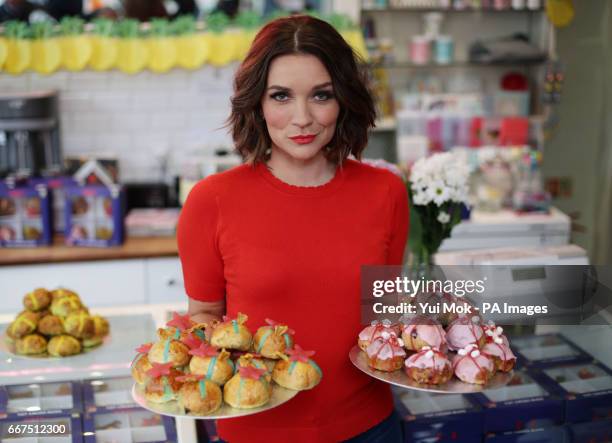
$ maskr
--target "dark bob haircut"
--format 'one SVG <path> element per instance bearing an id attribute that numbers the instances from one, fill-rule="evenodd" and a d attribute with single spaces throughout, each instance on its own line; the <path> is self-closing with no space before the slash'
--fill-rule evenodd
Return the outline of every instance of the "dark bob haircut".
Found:
<path id="1" fill-rule="evenodd" d="M 279 56 L 293 54 L 309 54 L 317 57 L 326 68 L 331 77 L 334 93 L 340 109 L 334 135 L 325 151 L 326 159 L 335 164 L 341 164 L 351 153 L 359 160 L 368 140 L 368 131 L 374 124 L 376 114 L 374 102 L 369 86 L 367 75 L 360 58 L 338 32 L 329 23 L 307 15 L 296 15 L 277 19 L 267 24 L 258 32 L 246 57 L 236 72 L 234 83 L 234 94 L 231 100 L 232 110 L 225 126 L 230 126 L 233 139 L 238 152 L 246 162 L 255 164 L 266 160 L 268 150 L 271 146 L 271 142 L 262 113 L 261 102 L 266 89 L 269 69 L 272 60 Z"/>

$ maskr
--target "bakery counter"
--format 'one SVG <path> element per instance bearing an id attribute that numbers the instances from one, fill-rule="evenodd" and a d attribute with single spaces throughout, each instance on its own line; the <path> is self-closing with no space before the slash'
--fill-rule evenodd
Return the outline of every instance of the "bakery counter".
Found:
<path id="1" fill-rule="evenodd" d="M 63 237 L 57 236 L 51 246 L 38 248 L 0 249 L 0 266 L 37 264 L 109 260 L 166 257 L 174 257 L 178 255 L 175 237 L 133 238 L 128 238 L 122 246 L 103 248 L 77 247 L 65 246 Z"/>

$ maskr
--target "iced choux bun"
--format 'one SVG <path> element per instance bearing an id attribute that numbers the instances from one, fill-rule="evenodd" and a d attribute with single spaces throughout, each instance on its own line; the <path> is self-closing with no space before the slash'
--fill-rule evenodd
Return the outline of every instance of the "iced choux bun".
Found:
<path id="1" fill-rule="evenodd" d="M 65 318 L 63 323 L 66 333 L 80 339 L 85 339 L 92 338 L 95 334 L 95 324 L 93 318 L 89 314 L 84 311 L 78 311 L 70 314 Z"/>
<path id="2" fill-rule="evenodd" d="M 139 384 L 145 384 L 148 377 L 147 373 L 152 367 L 152 366 L 148 358 L 148 353 L 152 346 L 152 343 L 147 343 L 140 346 L 136 349 L 137 355 L 134 359 L 131 364 L 131 370 L 132 378 Z"/>
<path id="3" fill-rule="evenodd" d="M 151 363 L 172 363 L 172 367 L 181 367 L 187 365 L 191 357 L 189 354 L 189 349 L 185 344 L 178 340 L 170 339 L 165 339 L 155 343 L 150 350 L 148 354 L 148 357 Z"/>
<path id="4" fill-rule="evenodd" d="M 145 399 L 154 403 L 162 403 L 175 400 L 182 384 L 179 377 L 185 374 L 176 368 L 172 367 L 172 363 L 159 364 L 154 362 L 151 369 L 146 372 L 147 379 L 145 383 Z"/>
<path id="5" fill-rule="evenodd" d="M 238 368 L 237 372 L 224 386 L 223 392 L 225 402 L 232 407 L 237 408 L 246 409 L 259 407 L 265 405 L 270 399 L 272 391 L 271 384 L 264 378 L 265 370 L 247 366 Z"/>
<path id="6" fill-rule="evenodd" d="M 81 352 L 82 347 L 80 341 L 73 337 L 69 335 L 58 335 L 50 339 L 47 346 L 47 351 L 49 355 L 59 357 L 63 357 L 77 354 Z"/>
<path id="7" fill-rule="evenodd" d="M 69 315 L 83 310 L 83 306 L 79 298 L 68 294 L 58 297 L 54 298 L 51 303 L 50 310 L 52 314 L 61 317 L 66 317 Z"/>
<path id="8" fill-rule="evenodd" d="M 245 353 L 240 356 L 236 361 L 236 368 L 248 366 L 266 370 L 266 372 L 264 375 L 268 381 L 271 381 L 272 372 L 278 360 L 271 359 L 267 359 L 258 354 Z"/>
<path id="9" fill-rule="evenodd" d="M 200 375 L 209 380 L 219 385 L 225 384 L 234 374 L 234 364 L 230 358 L 230 354 L 225 350 L 220 351 L 214 347 L 202 342 L 198 348 L 192 349 L 188 352 L 192 357 L 189 363 L 189 369 L 192 374 Z"/>
<path id="10" fill-rule="evenodd" d="M 314 388 L 321 380 L 322 376 L 322 371 L 315 361 L 310 358 L 316 351 L 306 351 L 296 344 L 293 349 L 287 350 L 283 359 L 277 362 L 272 373 L 272 379 L 278 384 L 283 387 L 294 390 L 306 390 Z"/>
<path id="11" fill-rule="evenodd" d="M 236 319 L 231 319 L 225 315 L 223 318 L 223 322 L 213 324 L 213 326 L 210 343 L 219 348 L 232 349 L 244 351 L 248 351 L 251 347 L 252 341 L 252 335 L 248 328 L 244 326 L 249 317 L 239 312 Z"/>
<path id="12" fill-rule="evenodd" d="M 452 364 L 445 354 L 436 348 L 432 348 L 428 346 L 424 346 L 417 352 L 407 358 L 404 365 L 406 373 L 409 377 L 418 383 L 423 384 L 431 384 L 436 385 L 444 383 L 451 379 L 453 372 Z"/>
<path id="13" fill-rule="evenodd" d="M 483 329 L 480 324 L 480 316 L 474 316 L 470 317 L 466 316 L 462 316 L 453 321 L 448 327 L 446 331 L 446 339 L 449 349 L 455 351 L 465 348 L 468 344 L 474 344 L 481 348 L 485 343 L 485 337 Z"/>
<path id="14" fill-rule="evenodd" d="M 62 319 L 59 317 L 49 314 L 42 317 L 38 323 L 38 331 L 45 335 L 52 336 L 64 334 L 65 332 Z"/>
<path id="15" fill-rule="evenodd" d="M 41 311 L 46 309 L 50 306 L 52 297 L 50 292 L 43 288 L 38 288 L 28 293 L 24 297 L 23 302 L 24 306 L 27 310 L 36 312 Z"/>
<path id="16" fill-rule="evenodd" d="M 503 328 L 499 326 L 496 326 L 494 322 L 490 321 L 482 327 L 485 333 L 485 344 L 482 348 L 482 351 L 490 356 L 493 360 L 496 370 L 504 372 L 508 372 L 513 369 L 517 359 L 513 353 L 509 345 L 509 341 L 503 333 Z"/>
<path id="17" fill-rule="evenodd" d="M 178 381 L 183 382 L 178 394 L 178 403 L 187 411 L 199 415 L 207 415 L 213 413 L 221 407 L 222 403 L 222 391 L 218 384 L 207 379 L 200 375 L 189 374 L 184 376 L 178 377 Z"/>
<path id="18" fill-rule="evenodd" d="M 417 351 L 424 347 L 436 348 L 444 352 L 447 346 L 445 336 L 446 334 L 440 323 L 434 319 L 423 315 L 419 315 L 412 318 L 402 329 L 401 337 L 407 350 Z"/>
<path id="19" fill-rule="evenodd" d="M 6 333 L 9 338 L 13 339 L 17 339 L 29 334 L 33 333 L 37 328 L 37 324 L 41 316 L 37 313 L 29 311 L 22 311 L 16 318 L 8 327 Z"/>
<path id="20" fill-rule="evenodd" d="M 279 359 L 281 355 L 285 353 L 285 350 L 293 348 L 293 340 L 292 336 L 295 332 L 286 325 L 283 325 L 270 319 L 266 319 L 267 326 L 260 327 L 256 332 L 253 338 L 253 350 L 264 357 L 274 359 Z"/>
<path id="21" fill-rule="evenodd" d="M 19 339 L 16 340 L 15 345 L 15 350 L 17 354 L 26 355 L 33 355 L 40 354 L 44 353 L 47 349 L 47 341 L 42 335 L 38 334 L 28 334 Z"/>
<path id="22" fill-rule="evenodd" d="M 379 321 L 374 319 L 370 325 L 363 329 L 360 333 L 358 337 L 358 344 L 359 348 L 365 351 L 370 344 L 377 338 L 380 337 L 383 332 L 387 332 L 388 334 L 397 336 L 398 335 L 395 329 L 392 325 L 391 321 L 387 320 Z"/>
<path id="23" fill-rule="evenodd" d="M 492 358 L 487 354 L 478 349 L 477 345 L 473 344 L 468 344 L 465 348 L 459 349 L 452 361 L 453 369 L 456 376 L 461 380 L 467 383 L 478 384 L 486 384 L 491 379 L 495 372 L 495 365 Z"/>
<path id="24" fill-rule="evenodd" d="M 373 368 L 378 370 L 390 372 L 400 369 L 403 366 L 406 355 L 402 339 L 387 332 L 383 332 L 380 337 L 376 338 L 366 349 L 366 353 L 368 365 Z"/>

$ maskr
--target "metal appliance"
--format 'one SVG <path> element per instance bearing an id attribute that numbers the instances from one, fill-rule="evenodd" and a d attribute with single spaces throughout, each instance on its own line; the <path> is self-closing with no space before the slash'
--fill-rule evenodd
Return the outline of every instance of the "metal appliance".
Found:
<path id="1" fill-rule="evenodd" d="M 15 93 L 0 93 L 0 178 L 11 177 L 22 178 L 36 176 L 50 176 L 57 175 L 62 169 L 62 159 L 60 141 L 60 131 L 58 107 L 58 97 L 56 91 L 43 91 L 39 92 Z"/>

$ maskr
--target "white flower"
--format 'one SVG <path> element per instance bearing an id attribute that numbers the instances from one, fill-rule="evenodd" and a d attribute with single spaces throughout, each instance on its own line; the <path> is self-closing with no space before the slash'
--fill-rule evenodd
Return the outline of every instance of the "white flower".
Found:
<path id="1" fill-rule="evenodd" d="M 443 211 L 439 211 L 441 212 L 438 215 L 437 220 L 442 224 L 447 224 L 450 220 L 450 216 L 447 212 Z"/>

